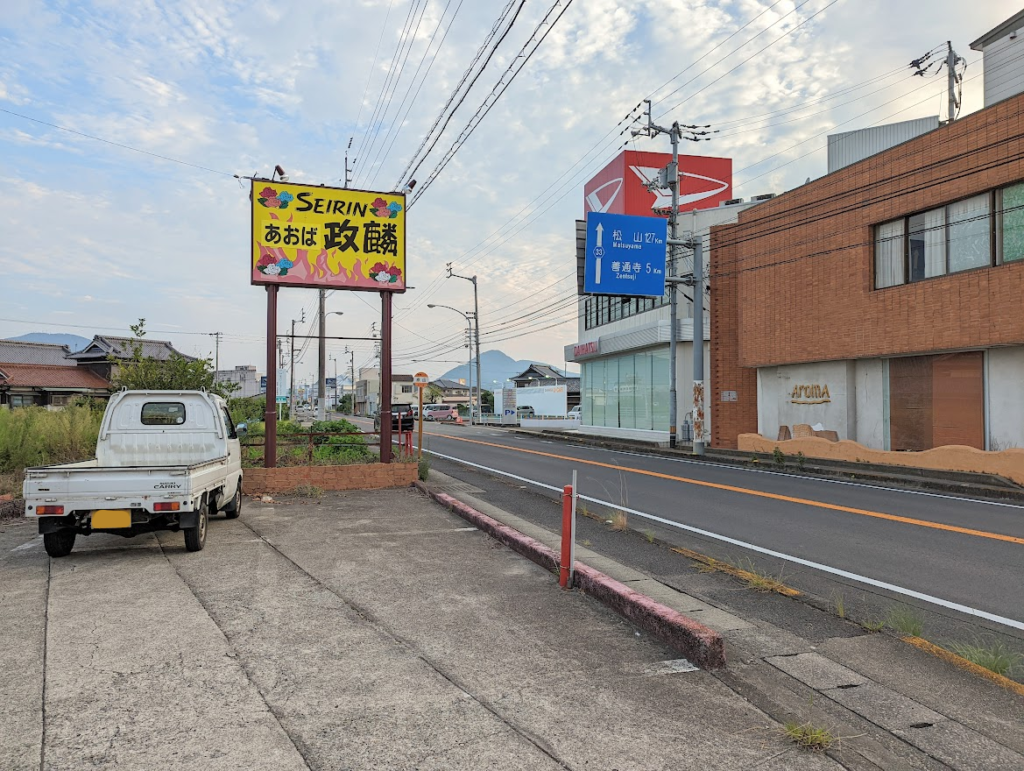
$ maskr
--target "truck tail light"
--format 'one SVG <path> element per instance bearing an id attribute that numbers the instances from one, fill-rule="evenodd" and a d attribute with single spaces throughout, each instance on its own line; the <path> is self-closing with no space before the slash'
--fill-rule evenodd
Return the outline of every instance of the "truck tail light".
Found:
<path id="1" fill-rule="evenodd" d="M 43 505 L 43 506 L 36 506 L 36 515 L 57 515 L 61 516 L 64 515 L 64 506 Z"/>
<path id="2" fill-rule="evenodd" d="M 159 502 L 154 504 L 154 511 L 158 512 L 171 511 L 178 511 L 180 508 L 180 502 Z"/>

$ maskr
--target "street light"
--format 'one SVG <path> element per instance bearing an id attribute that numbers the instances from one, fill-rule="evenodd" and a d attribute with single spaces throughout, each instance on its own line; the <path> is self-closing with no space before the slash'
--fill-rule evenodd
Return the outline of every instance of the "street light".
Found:
<path id="1" fill-rule="evenodd" d="M 470 358 L 467 364 L 470 396 L 470 422 L 473 423 L 472 372 L 473 344 L 473 314 L 464 312 L 450 306 L 434 304 L 428 304 L 427 308 L 444 308 L 455 312 L 462 316 L 466 319 L 468 325 L 469 339 L 469 352 Z"/>
<path id="2" fill-rule="evenodd" d="M 324 304 L 325 300 L 325 290 L 321 289 L 319 295 L 320 305 L 318 367 L 318 396 L 317 419 L 321 421 L 325 420 L 326 381 L 326 317 L 330 315 L 344 315 L 343 312 L 325 312 Z"/>

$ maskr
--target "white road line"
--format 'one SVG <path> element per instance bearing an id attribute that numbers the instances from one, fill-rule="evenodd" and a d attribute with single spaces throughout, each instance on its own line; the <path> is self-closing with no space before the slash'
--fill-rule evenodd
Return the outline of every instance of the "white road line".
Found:
<path id="1" fill-rule="evenodd" d="M 42 538 L 41 534 L 32 540 L 16 547 L 10 550 L 12 552 L 26 550 L 38 545 Z"/>
<path id="2" fill-rule="evenodd" d="M 994 614 L 913 590 L 766 548 L 760 546 L 630 508 L 617 503 L 579 494 L 579 499 L 607 506 L 662 524 L 770 556 L 782 559 L 817 570 L 933 604 L 1024 631 L 1024 622 Z M 498 470 L 432 451 L 424 450 L 436 456 L 502 476 L 508 477 L 546 489 L 561 493 L 563 489 Z"/>

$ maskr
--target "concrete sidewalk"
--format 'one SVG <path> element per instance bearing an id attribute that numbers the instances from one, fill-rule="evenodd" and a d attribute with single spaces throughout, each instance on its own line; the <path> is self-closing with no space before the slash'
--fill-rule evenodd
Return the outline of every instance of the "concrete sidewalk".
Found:
<path id="1" fill-rule="evenodd" d="M 542 768 L 605 769 L 717 768 L 812 769 L 840 767 L 832 757 L 800 751 L 783 737 L 779 724 L 741 695 L 722 677 L 688 667 L 676 654 L 583 594 L 561 591 L 550 574 L 499 544 L 413 489 L 284 499 L 273 504 L 246 503 L 240 520 L 213 520 L 205 551 L 186 554 L 179 534 L 165 533 L 126 541 L 109 535 L 81 538 L 70 558 L 49 561 L 29 522 L 0 524 L 0 682 L 4 683 L 0 712 L 0 769 L 79 769 L 85 767 L 137 769 L 538 769 Z"/>
<path id="2" fill-rule="evenodd" d="M 717 674 L 721 681 L 780 722 L 806 723 L 827 729 L 841 740 L 829 754 L 847 768 L 1024 769 L 1024 699 L 1020 684 L 1004 681 L 1009 691 L 890 635 L 866 633 L 864 629 L 793 599 L 763 597 L 764 604 L 774 604 L 776 623 L 731 608 L 713 588 L 714 577 L 695 570 L 686 572 L 677 567 L 669 575 L 648 574 L 589 549 L 577 547 L 576 559 L 720 633 L 725 639 L 729 666 Z M 489 503 L 487 491 L 435 471 L 430 476 L 430 491 L 450 496 L 553 550 L 560 542 L 557 521 L 548 526 L 516 516 Z M 737 585 L 734 594 L 742 593 L 748 592 Z"/>

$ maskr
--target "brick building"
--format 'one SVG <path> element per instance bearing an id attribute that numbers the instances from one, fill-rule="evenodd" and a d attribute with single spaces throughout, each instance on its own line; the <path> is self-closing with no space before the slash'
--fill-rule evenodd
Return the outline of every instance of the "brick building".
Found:
<path id="1" fill-rule="evenodd" d="M 1024 95 L 1019 94 L 867 158 L 741 213 L 736 224 L 713 228 L 710 271 L 712 446 L 736 447 L 738 434 L 757 432 L 774 439 L 784 425 L 816 424 L 874 449 L 918 450 L 957 443 L 990 450 L 1024 446 L 1024 312 Z"/>

